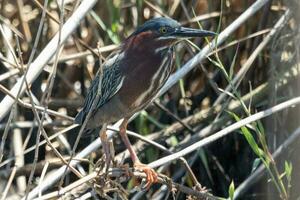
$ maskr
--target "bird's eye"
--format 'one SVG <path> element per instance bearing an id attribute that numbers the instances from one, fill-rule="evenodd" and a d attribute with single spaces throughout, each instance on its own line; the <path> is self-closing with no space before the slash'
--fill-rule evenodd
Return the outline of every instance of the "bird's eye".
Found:
<path id="1" fill-rule="evenodd" d="M 167 28 L 165 27 L 160 27 L 160 33 L 164 33 L 163 34 L 167 33 Z"/>

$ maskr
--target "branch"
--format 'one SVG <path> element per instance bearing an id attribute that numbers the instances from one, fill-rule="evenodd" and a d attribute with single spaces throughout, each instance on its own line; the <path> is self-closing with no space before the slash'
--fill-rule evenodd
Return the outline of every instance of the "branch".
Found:
<path id="1" fill-rule="evenodd" d="M 226 39 L 231 36 L 232 33 L 238 28 L 248 19 L 257 12 L 260 8 L 266 4 L 270 0 L 258 0 L 253 4 L 240 16 L 220 34 L 216 43 L 212 42 L 208 45 L 199 53 L 190 60 L 179 70 L 170 77 L 165 85 L 160 92 L 159 95 L 163 94 L 165 92 L 174 85 L 184 76 L 190 71 L 210 53 L 214 47 L 216 47 L 222 43 Z M 39 190 L 43 191 L 48 188 L 55 184 L 66 171 L 65 170 L 66 166 L 63 166 L 49 176 L 45 177 L 43 183 L 41 183 L 39 188 L 37 187 L 30 192 L 28 197 L 32 198 L 38 195 Z M 98 138 L 88 146 L 79 153 L 77 155 L 75 158 L 81 158 L 85 157 L 95 150 L 101 146 L 101 142 L 99 138 Z M 107 131 L 108 138 L 110 138 L 116 133 L 112 131 Z M 72 161 L 70 165 L 74 166 L 78 164 L 78 161 Z M 117 128 L 120 121 L 113 125 L 113 127 Z M 0 120 L 3 114 L 2 115 L 0 111 Z M 1 102 L 0 106 L 3 104 Z"/>
<path id="2" fill-rule="evenodd" d="M 100 174 L 97 170 L 63 188 L 60 188 L 60 190 L 46 194 L 40 197 L 39 199 L 45 199 L 56 198 L 65 194 L 75 188 L 83 184 L 90 182 L 94 180 L 96 184 L 97 183 L 99 178 L 99 176 L 101 180 L 105 176 L 115 179 L 127 180 L 128 179 L 128 175 L 134 177 L 141 179 L 142 179 L 146 178 L 146 174 L 143 172 L 137 171 L 132 168 L 126 169 L 115 168 L 111 168 L 108 172 L 107 174 Z M 195 190 L 183 185 L 174 182 L 168 177 L 164 175 L 160 174 L 158 177 L 158 183 L 160 183 L 166 185 L 173 191 L 179 191 L 188 195 L 190 195 L 196 197 L 201 200 L 217 200 L 218 198 L 206 192 L 200 191 Z M 108 183 L 105 184 L 108 185 Z"/>
<path id="3" fill-rule="evenodd" d="M 42 106 L 35 105 L 35 109 L 41 112 L 46 112 L 47 114 L 62 118 L 73 122 L 74 120 L 74 118 L 63 114 L 53 110 L 46 108 L 45 108 Z M 23 102 L 21 99 L 18 99 L 9 92 L 4 86 L 0 84 L 0 91 L 1 91 L 7 95 L 9 96 L 16 101 L 17 101 L 17 103 L 26 108 L 32 109 L 33 108 L 32 104 Z"/>
<path id="4" fill-rule="evenodd" d="M 257 12 L 260 8 L 266 4 L 269 0 L 258 0 L 253 4 L 243 13 L 231 24 L 224 30 L 219 34 L 215 41 L 212 42 L 206 46 L 197 54 L 178 70 L 173 74 L 170 77 L 165 85 L 161 90 L 158 95 L 159 96 L 166 92 L 169 89 L 188 73 L 198 64 L 203 61 L 210 52 L 215 48 L 221 44 L 236 30 L 248 19 Z"/>
<path id="5" fill-rule="evenodd" d="M 72 34 L 79 24 L 80 20 L 86 15 L 96 2 L 96 0 L 84 0 L 70 18 L 66 22 L 62 27 L 61 34 L 57 33 L 55 35 L 52 39 L 35 60 L 28 68 L 28 72 L 26 76 L 26 79 L 29 85 L 33 83 L 33 82 L 39 75 L 42 71 L 45 66 L 51 59 L 55 53 L 57 49 L 57 47 L 64 43 L 68 37 Z M 10 96 L 6 95 L 4 99 L 0 102 L 0 122 L 4 118 L 9 111 L 10 111 L 14 101 Z M 24 76 L 22 76 L 10 91 L 13 96 L 17 96 L 17 95 L 20 90 L 20 95 L 24 93 L 26 87 L 23 83 Z M 59 45 L 58 42 L 60 39 L 61 43 Z"/>
<path id="6" fill-rule="evenodd" d="M 263 176 L 266 171 L 265 165 L 260 165 L 252 174 L 237 187 L 234 193 L 234 199 L 239 199 L 239 197 L 245 193 L 250 187 L 263 177 Z M 297 141 L 297 140 L 300 135 L 300 127 L 298 127 L 284 142 L 284 143 L 280 145 L 272 155 L 273 159 L 277 157 L 293 143 Z"/>
<path id="7" fill-rule="evenodd" d="M 168 163 L 179 158 L 188 154 L 214 141 L 227 135 L 233 131 L 253 122 L 266 117 L 277 112 L 300 103 L 300 97 L 296 97 L 265 110 L 257 113 L 241 120 L 233 124 L 214 134 L 180 151 L 171 155 L 164 157 L 149 164 L 147 165 L 153 168 L 155 168 Z"/>

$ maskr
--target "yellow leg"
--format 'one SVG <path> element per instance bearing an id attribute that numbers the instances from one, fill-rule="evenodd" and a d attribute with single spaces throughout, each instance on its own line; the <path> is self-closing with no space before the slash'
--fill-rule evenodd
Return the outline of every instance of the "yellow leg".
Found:
<path id="1" fill-rule="evenodd" d="M 146 165 L 141 163 L 129 140 L 126 132 L 127 128 L 128 120 L 127 118 L 124 118 L 119 128 L 120 132 L 121 139 L 122 139 L 126 147 L 129 151 L 132 161 L 134 165 L 134 168 L 144 172 L 146 174 L 147 178 L 146 188 L 149 189 L 152 184 L 156 182 L 157 182 L 157 174 L 153 169 Z"/>

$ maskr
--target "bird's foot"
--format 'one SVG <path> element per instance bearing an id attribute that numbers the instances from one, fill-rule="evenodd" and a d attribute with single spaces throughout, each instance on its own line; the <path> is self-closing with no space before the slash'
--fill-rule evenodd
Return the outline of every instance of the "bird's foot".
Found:
<path id="1" fill-rule="evenodd" d="M 138 170 L 143 171 L 146 175 L 146 184 L 144 188 L 146 188 L 148 190 L 152 184 L 158 182 L 158 176 L 156 172 L 150 167 L 146 165 L 141 163 L 141 162 L 138 161 L 134 163 L 134 168 Z"/>

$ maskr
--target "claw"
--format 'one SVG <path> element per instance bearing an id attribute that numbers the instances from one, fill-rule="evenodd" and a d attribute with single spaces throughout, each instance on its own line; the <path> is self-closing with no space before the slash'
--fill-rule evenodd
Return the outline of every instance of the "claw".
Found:
<path id="1" fill-rule="evenodd" d="M 148 191 L 150 187 L 153 183 L 159 182 L 158 181 L 158 176 L 157 174 L 153 169 L 146 165 L 139 162 L 137 162 L 134 164 L 134 168 L 144 172 L 146 175 L 146 183 L 145 187 Z"/>

